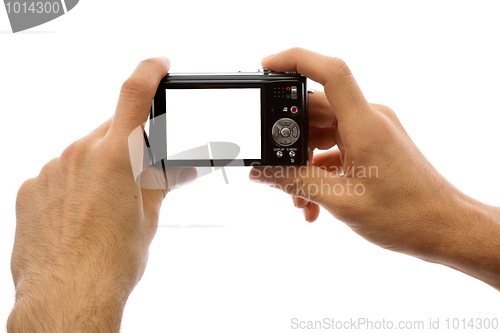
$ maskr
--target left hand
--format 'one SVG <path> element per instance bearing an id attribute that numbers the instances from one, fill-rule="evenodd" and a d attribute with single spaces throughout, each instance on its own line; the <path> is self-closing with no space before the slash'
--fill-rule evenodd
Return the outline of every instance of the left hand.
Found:
<path id="1" fill-rule="evenodd" d="M 156 232 L 161 203 L 168 191 L 161 170 L 147 169 L 146 177 L 156 177 L 164 184 L 163 189 L 145 189 L 138 186 L 134 178 L 129 153 L 129 137 L 133 130 L 140 126 L 147 120 L 154 95 L 160 81 L 168 72 L 170 61 L 165 58 L 155 58 L 141 62 L 130 78 L 123 84 L 115 115 L 88 135 L 70 145 L 59 157 L 52 160 L 43 167 L 38 177 L 27 180 L 19 189 L 16 206 L 17 224 L 11 267 L 16 290 L 16 303 L 8 324 L 9 330 L 32 331 L 77 331 L 81 324 L 89 326 L 96 325 L 99 331 L 117 331 L 126 300 L 142 276 L 146 267 L 149 246 Z M 190 170 L 180 176 L 193 178 L 197 175 Z"/>

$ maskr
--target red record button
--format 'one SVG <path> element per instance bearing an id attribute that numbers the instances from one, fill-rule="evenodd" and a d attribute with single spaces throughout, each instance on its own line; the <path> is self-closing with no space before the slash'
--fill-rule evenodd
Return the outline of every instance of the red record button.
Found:
<path id="1" fill-rule="evenodd" d="M 292 106 L 290 109 L 291 112 L 293 113 L 297 113 L 298 112 L 298 108 L 296 106 Z"/>

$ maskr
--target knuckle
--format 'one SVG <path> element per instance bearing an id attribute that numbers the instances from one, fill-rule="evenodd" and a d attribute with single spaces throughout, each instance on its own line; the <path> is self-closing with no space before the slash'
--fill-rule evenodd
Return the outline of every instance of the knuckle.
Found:
<path id="1" fill-rule="evenodd" d="M 374 124 L 376 123 L 377 128 L 382 131 L 378 137 L 378 139 L 384 142 L 383 144 L 389 144 L 390 142 L 394 142 L 394 140 L 400 140 L 400 136 L 402 132 L 406 133 L 398 118 L 396 114 L 392 109 L 386 107 L 383 109 L 378 109 L 378 114 L 375 115 L 373 122 Z"/>
<path id="2" fill-rule="evenodd" d="M 32 178 L 25 181 L 24 181 L 18 190 L 17 195 L 17 200 L 18 200 L 27 196 L 32 190 L 35 184 L 36 180 L 36 178 Z"/>
<path id="3" fill-rule="evenodd" d="M 139 79 L 138 78 L 130 77 L 130 78 L 126 80 L 123 84 L 121 88 L 121 94 L 125 96 L 129 96 L 135 98 L 143 98 L 149 95 L 150 90 L 146 83 Z M 149 60 L 145 60 L 143 61 L 147 61 Z"/>
<path id="4" fill-rule="evenodd" d="M 298 55 L 304 52 L 305 50 L 303 48 L 299 47 L 293 47 L 289 49 L 289 53 L 290 52 L 295 55 Z"/>
<path id="5" fill-rule="evenodd" d="M 64 167 L 77 164 L 78 165 L 83 163 L 87 155 L 92 143 L 84 138 L 74 142 L 67 147 L 61 154 L 61 156 L 57 159 L 61 164 Z"/>
<path id="6" fill-rule="evenodd" d="M 62 153 L 60 159 L 64 164 L 69 164 L 73 162 L 79 161 L 84 157 L 85 153 L 89 147 L 89 143 L 85 139 L 81 139 L 74 142 L 67 147 Z"/>
<path id="7" fill-rule="evenodd" d="M 55 169 L 56 169 L 60 159 L 61 158 L 57 157 L 51 160 L 42 167 L 39 177 L 49 176 L 49 175 L 53 173 Z"/>
<path id="8" fill-rule="evenodd" d="M 120 165 L 127 162 L 127 165 L 131 165 L 131 158 L 128 141 L 120 137 L 110 137 L 95 144 L 93 153 L 95 154 L 95 158 L 102 161 L 104 165 L 112 165 L 114 168 L 116 165 Z"/>
<path id="9" fill-rule="evenodd" d="M 333 57 L 327 57 L 326 60 L 327 67 L 330 74 L 339 77 L 349 76 L 353 74 L 345 61 L 339 58 Z"/>
<path id="10" fill-rule="evenodd" d="M 389 107 L 385 105 L 379 104 L 371 103 L 371 106 L 376 110 L 387 117 L 394 120 L 395 119 L 397 119 L 397 116 L 394 110 L 393 110 Z"/>
<path id="11" fill-rule="evenodd" d="M 54 178 L 54 176 L 58 174 L 59 162 L 60 158 L 56 157 L 51 160 L 44 165 L 41 169 L 39 173 L 36 177 L 28 179 L 24 181 L 18 190 L 17 195 L 17 202 L 30 198 L 39 191 L 44 186 Z"/>

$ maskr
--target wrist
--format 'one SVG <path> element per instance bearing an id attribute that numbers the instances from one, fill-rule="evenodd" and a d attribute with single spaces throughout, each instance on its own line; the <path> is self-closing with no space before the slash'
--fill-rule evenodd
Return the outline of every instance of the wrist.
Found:
<path id="1" fill-rule="evenodd" d="M 466 196 L 462 195 L 457 197 L 456 204 L 448 208 L 450 210 L 446 224 L 451 227 L 449 233 L 442 244 L 440 254 L 437 261 L 438 262 L 476 278 L 490 285 L 500 291 L 500 208 L 495 207 L 484 204 Z"/>

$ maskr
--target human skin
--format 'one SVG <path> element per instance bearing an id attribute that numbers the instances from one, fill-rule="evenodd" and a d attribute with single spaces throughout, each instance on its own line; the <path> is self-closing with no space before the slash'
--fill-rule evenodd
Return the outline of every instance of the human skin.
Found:
<path id="1" fill-rule="evenodd" d="M 44 166 L 38 177 L 26 181 L 19 190 L 16 203 L 16 236 L 12 257 L 12 273 L 16 289 L 16 302 L 7 324 L 8 332 L 118 332 L 126 300 L 142 276 L 146 266 L 149 246 L 156 232 L 160 205 L 171 184 L 141 188 L 134 177 L 129 156 L 130 134 L 146 120 L 158 83 L 168 70 L 169 62 L 165 57 L 143 61 L 122 88 L 115 115 L 87 136 L 70 145 L 61 155 Z M 347 67 L 341 60 L 322 56 L 300 49 L 292 49 L 262 61 L 264 66 L 276 70 L 295 70 L 323 84 L 326 92 L 313 94 L 310 101 L 311 146 L 325 149 L 338 145 L 339 149 L 315 156 L 309 169 L 318 173 L 319 177 L 303 178 L 274 177 L 276 169 L 253 169 L 250 176 L 254 180 L 284 189 L 294 196 L 295 205 L 304 209 L 307 221 L 317 219 L 320 205 L 364 237 L 380 246 L 450 266 L 482 280 L 499 289 L 499 229 L 500 213 L 498 208 L 484 205 L 462 194 L 437 173 L 413 144 L 392 111 L 387 107 L 367 103 Z M 320 184 L 321 180 L 347 187 L 347 181 L 365 185 L 366 193 L 362 196 L 332 196 L 301 191 L 302 184 Z M 344 175 L 332 174 L 333 168 L 348 165 L 378 166 L 378 178 L 362 178 L 348 172 Z M 197 175 L 188 171 L 174 177 L 178 183 L 187 183 Z M 161 183 L 162 174 L 151 168 L 145 178 Z"/>
<path id="2" fill-rule="evenodd" d="M 412 141 L 399 121 L 394 111 L 383 105 L 368 103 L 345 62 L 340 59 L 325 56 L 299 48 L 293 48 L 263 59 L 262 67 L 277 71 L 296 71 L 323 85 L 325 92 L 315 92 L 309 99 L 310 134 L 309 143 L 311 149 L 331 149 L 313 157 L 308 166 L 291 168 L 267 167 L 253 168 L 250 173 L 250 180 L 269 185 L 291 194 L 295 206 L 304 210 L 305 220 L 311 222 L 316 220 L 322 207 L 357 233 L 369 241 L 384 248 L 414 256 L 427 261 L 444 264 L 481 280 L 500 291 L 500 209 L 479 202 L 465 195 L 448 182 L 427 160 Z"/>
<path id="3" fill-rule="evenodd" d="M 70 145 L 62 154 L 45 165 L 37 177 L 26 181 L 18 191 L 16 206 L 17 225 L 11 265 L 16 292 L 15 304 L 7 324 L 8 332 L 118 332 L 125 303 L 129 295 L 143 275 L 147 262 L 149 246 L 156 232 L 161 203 L 169 189 L 163 174 L 159 169 L 149 168 L 144 171 L 142 182 L 148 183 L 150 190 L 139 187 L 134 179 L 129 152 L 129 137 L 133 130 L 141 126 L 147 119 L 153 98 L 160 80 L 168 73 L 169 63 L 168 58 L 155 58 L 142 61 L 129 79 L 123 84 L 114 116 L 85 137 Z M 185 183 L 197 176 L 187 169 L 187 173 L 175 175 Z"/>

